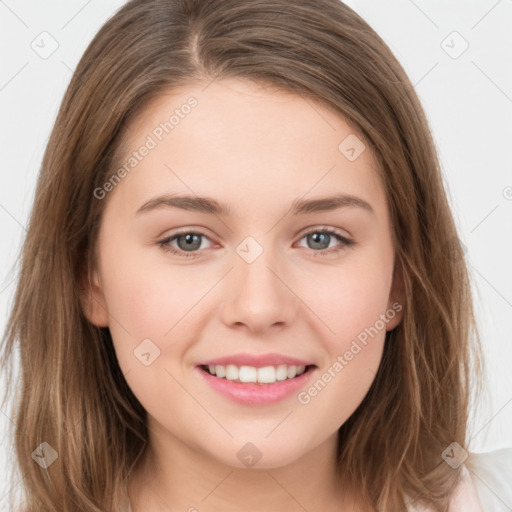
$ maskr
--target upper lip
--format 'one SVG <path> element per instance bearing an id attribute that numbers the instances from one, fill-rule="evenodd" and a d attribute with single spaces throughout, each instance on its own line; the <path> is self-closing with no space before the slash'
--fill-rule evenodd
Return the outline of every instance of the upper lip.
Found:
<path id="1" fill-rule="evenodd" d="M 312 363 L 293 357 L 272 353 L 268 354 L 255 355 L 247 354 L 237 354 L 203 361 L 197 364 L 197 366 L 220 365 L 225 366 L 230 364 L 238 366 L 249 366 L 259 368 L 269 366 L 287 365 L 304 366 L 314 365 Z"/>

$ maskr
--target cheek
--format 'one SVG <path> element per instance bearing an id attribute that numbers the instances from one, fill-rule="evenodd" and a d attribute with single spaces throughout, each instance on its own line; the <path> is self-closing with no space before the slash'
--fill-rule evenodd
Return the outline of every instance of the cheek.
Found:
<path id="1" fill-rule="evenodd" d="M 103 267 L 103 285 L 110 318 L 110 329 L 119 363 L 125 372 L 131 369 L 141 369 L 141 361 L 136 359 L 139 353 L 151 353 L 151 358 L 156 357 L 151 365 L 152 370 L 163 369 L 167 355 L 179 361 L 188 343 L 183 331 L 191 328 L 190 322 L 194 317 L 193 307 L 209 289 L 203 276 L 184 271 L 182 267 L 158 266 L 149 264 L 134 251 L 129 255 L 107 263 Z"/>
<path id="2" fill-rule="evenodd" d="M 316 322 L 322 335 L 318 337 L 325 349 L 326 357 L 322 362 L 317 380 L 309 387 L 303 390 L 298 398 L 299 403 L 307 407 L 312 416 L 323 419 L 333 431 L 338 428 L 350 417 L 360 404 L 373 383 L 381 361 L 386 333 L 386 322 L 381 319 L 381 315 L 386 315 L 391 277 L 390 263 L 374 261 L 371 265 L 359 264 L 343 267 L 334 279 L 317 279 L 315 286 L 311 287 L 309 307 L 317 314 L 321 321 Z"/>
<path id="3" fill-rule="evenodd" d="M 361 333 L 373 326 L 378 322 L 377 327 L 384 331 L 380 315 L 385 314 L 387 309 L 391 282 L 391 263 L 381 260 L 376 260 L 367 263 L 362 260 L 346 266 L 340 266 L 339 271 L 333 272 L 332 268 L 324 273 L 317 273 L 315 279 L 310 280 L 302 295 L 308 299 L 304 301 L 313 313 L 319 318 L 326 328 L 324 338 L 328 340 L 331 348 L 342 349 Z"/>
<path id="4" fill-rule="evenodd" d="M 193 267 L 167 265 L 161 261 L 156 263 L 147 258 L 142 251 L 134 251 L 112 262 L 106 262 L 103 269 L 105 290 L 109 311 L 114 318 L 126 325 L 127 330 L 139 336 L 161 338 L 207 291 L 208 277 L 200 272 L 189 270 Z"/>
<path id="5" fill-rule="evenodd" d="M 199 275 L 190 280 L 191 274 L 177 268 L 136 265 L 130 257 L 120 262 L 104 281 L 108 305 L 111 316 L 110 329 L 117 358 L 128 384 L 144 407 L 150 414 L 157 416 L 162 413 L 162 401 L 183 397 L 183 392 L 178 382 L 183 382 L 183 371 L 181 367 L 195 327 L 192 323 L 196 320 L 193 307 L 208 290 L 203 277 L 202 284 Z"/>

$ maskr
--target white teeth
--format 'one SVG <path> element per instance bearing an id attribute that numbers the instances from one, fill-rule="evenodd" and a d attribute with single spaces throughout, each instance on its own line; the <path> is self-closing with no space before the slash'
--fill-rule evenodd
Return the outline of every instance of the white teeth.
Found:
<path id="1" fill-rule="evenodd" d="M 272 366 L 268 366 L 266 367 L 258 368 L 258 382 L 263 383 L 273 383 L 276 381 L 275 368 Z"/>
<path id="2" fill-rule="evenodd" d="M 238 380 L 239 376 L 239 371 L 237 366 L 233 365 L 227 365 L 225 373 L 226 373 L 225 379 L 229 380 Z"/>
<path id="3" fill-rule="evenodd" d="M 276 378 L 278 381 L 282 381 L 287 379 L 288 375 L 288 369 L 286 365 L 279 365 L 276 370 Z"/>
<path id="4" fill-rule="evenodd" d="M 296 376 L 297 372 L 297 366 L 292 366 L 294 365 L 290 366 L 289 366 L 287 370 L 287 378 L 293 378 Z"/>
<path id="5" fill-rule="evenodd" d="M 239 380 L 242 382 L 250 382 L 255 383 L 257 380 L 257 369 L 253 367 L 245 366 L 241 366 L 239 370 Z"/>
<path id="6" fill-rule="evenodd" d="M 225 378 L 228 380 L 249 383 L 274 383 L 278 381 L 295 378 L 305 372 L 305 366 L 286 365 L 270 366 L 259 368 L 249 366 L 223 365 L 208 365 L 209 374 L 215 375 L 219 378 Z"/>

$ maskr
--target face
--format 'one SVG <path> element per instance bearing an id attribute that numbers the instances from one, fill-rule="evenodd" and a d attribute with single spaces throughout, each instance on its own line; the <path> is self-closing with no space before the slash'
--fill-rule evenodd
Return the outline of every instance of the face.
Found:
<path id="1" fill-rule="evenodd" d="M 110 328 L 118 360 L 127 382 L 148 413 L 150 430 L 200 453 L 232 467 L 246 467 L 246 455 L 260 454 L 259 469 L 287 465 L 329 440 L 333 441 L 340 426 L 351 416 L 369 390 L 379 366 L 387 332 L 401 321 L 399 285 L 394 268 L 394 252 L 386 195 L 370 149 L 340 115 L 314 101 L 240 80 L 226 80 L 174 90 L 152 103 L 130 127 L 121 179 L 110 183 L 94 194 L 106 203 L 97 246 L 98 259 L 86 308 L 90 322 Z M 234 382 L 230 379 L 272 381 L 276 383 Z M 216 376 L 207 374 L 208 362 Z"/>

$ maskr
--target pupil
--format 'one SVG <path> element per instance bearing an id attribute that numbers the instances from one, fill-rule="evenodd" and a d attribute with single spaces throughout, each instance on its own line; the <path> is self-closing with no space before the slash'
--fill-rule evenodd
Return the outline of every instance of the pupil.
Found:
<path id="1" fill-rule="evenodd" d="M 200 236 L 196 234 L 192 234 L 188 233 L 190 234 L 183 235 L 178 238 L 178 245 L 179 245 L 181 249 L 198 249 L 200 246 Z M 181 247 L 181 245 L 179 241 L 184 238 L 185 240 L 185 247 Z M 196 242 L 194 246 L 194 237 L 196 238 L 195 242 Z"/>
<path id="2" fill-rule="evenodd" d="M 321 239 L 323 236 L 326 240 L 329 236 L 331 236 L 325 233 L 315 233 L 311 235 L 310 235 L 313 240 L 313 244 L 318 244 L 322 245 L 321 243 Z M 322 248 L 326 248 L 324 247 L 319 247 Z"/>

